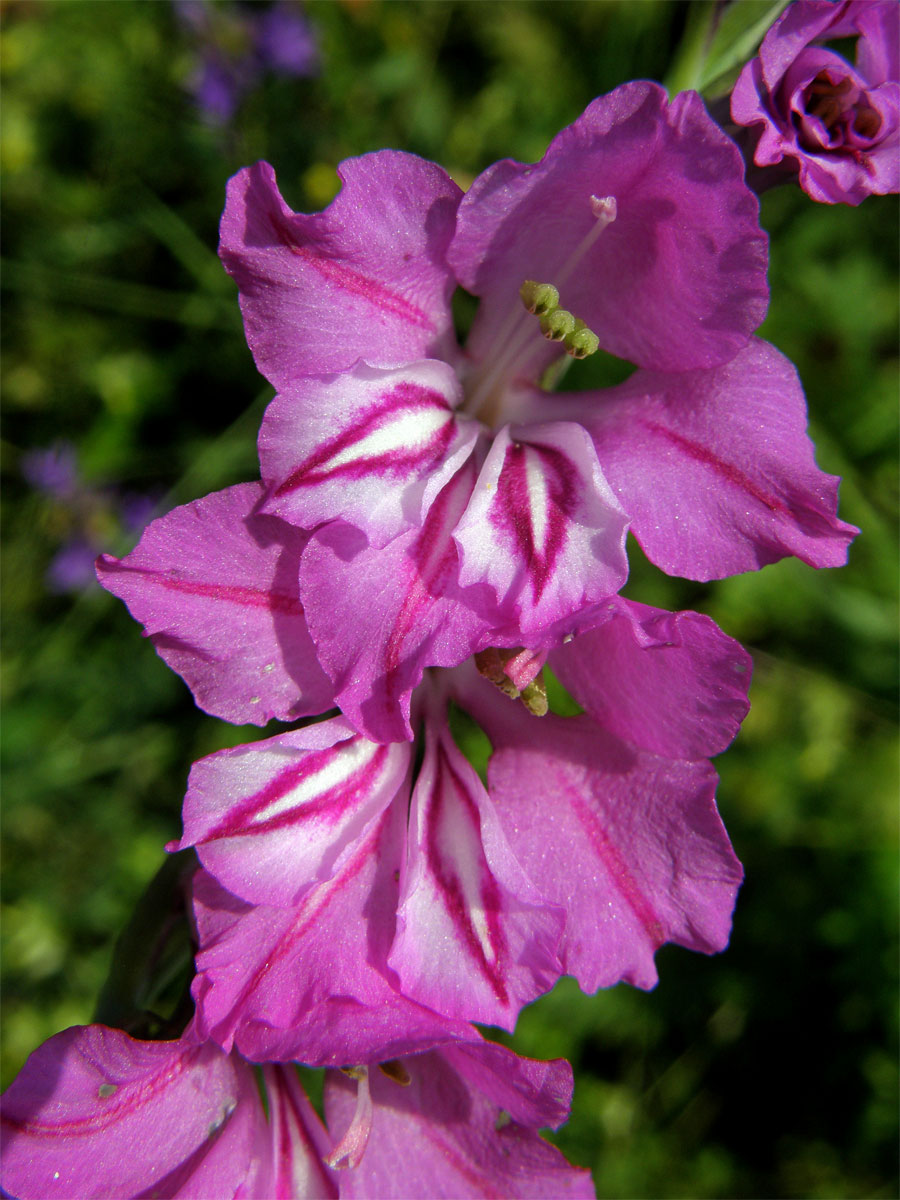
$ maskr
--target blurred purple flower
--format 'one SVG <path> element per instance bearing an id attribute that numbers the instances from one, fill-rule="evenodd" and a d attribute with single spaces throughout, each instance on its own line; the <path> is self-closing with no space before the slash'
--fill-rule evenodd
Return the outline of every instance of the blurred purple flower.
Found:
<path id="1" fill-rule="evenodd" d="M 244 95 L 257 85 L 265 72 L 296 77 L 308 76 L 317 73 L 319 62 L 318 47 L 310 25 L 298 7 L 283 0 L 269 7 L 258 4 L 214 6 L 206 0 L 176 0 L 175 7 L 178 18 L 191 33 L 198 46 L 199 60 L 188 84 L 198 105 L 208 120 L 218 124 L 227 124 Z"/>
<path id="2" fill-rule="evenodd" d="M 22 455 L 21 464 L 21 472 L 27 483 L 36 490 L 57 498 L 68 498 L 78 489 L 78 476 L 75 449 L 71 443 L 60 441 L 44 448 L 31 450 Z"/>
<path id="3" fill-rule="evenodd" d="M 48 591 L 54 594 L 76 593 L 93 586 L 95 581 L 94 561 L 97 555 L 97 546 L 77 536 L 66 543 L 55 555 L 45 573 L 45 582 Z"/>
<path id="4" fill-rule="evenodd" d="M 157 513 L 159 502 L 159 497 L 153 494 L 125 493 L 120 496 L 119 509 L 120 521 L 129 533 L 139 534 Z"/>
<path id="5" fill-rule="evenodd" d="M 20 461 L 21 474 L 31 488 L 45 496 L 52 514 L 51 526 L 61 544 L 44 573 L 46 589 L 53 594 L 77 593 L 96 584 L 94 565 L 97 555 L 119 531 L 131 535 L 139 534 L 156 513 L 159 496 L 134 492 L 120 493 L 115 487 L 97 488 L 80 478 L 76 449 L 72 443 L 61 439 L 49 446 L 24 452 Z"/>
<path id="6" fill-rule="evenodd" d="M 254 13 L 257 53 L 261 62 L 273 72 L 302 77 L 315 73 L 318 69 L 318 49 L 316 40 L 307 21 L 295 8 L 285 3 L 279 3 L 259 14 Z"/>

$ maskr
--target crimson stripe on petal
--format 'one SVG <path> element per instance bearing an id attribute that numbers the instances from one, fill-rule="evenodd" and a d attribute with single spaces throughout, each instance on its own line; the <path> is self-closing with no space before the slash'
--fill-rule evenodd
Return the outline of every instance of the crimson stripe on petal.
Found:
<path id="1" fill-rule="evenodd" d="M 379 777 L 390 764 L 392 747 L 374 744 L 360 737 L 341 742 L 324 750 L 304 752 L 302 759 L 283 770 L 262 789 L 234 806 L 223 820 L 195 844 L 199 846 L 216 840 L 248 833 L 262 833 L 299 824 L 309 819 L 322 817 L 335 825 L 347 809 L 359 804 L 378 786 Z"/>
<path id="2" fill-rule="evenodd" d="M 450 534 L 466 507 L 474 480 L 475 472 L 473 459 L 469 459 L 437 497 L 428 512 L 420 533 L 410 551 L 411 568 L 403 600 L 384 647 L 384 667 L 389 680 L 402 664 L 408 652 L 407 637 L 418 628 L 428 629 L 428 614 L 445 590 L 445 586 L 454 577 L 458 556 L 456 545 Z"/>
<path id="3" fill-rule="evenodd" d="M 501 1004 L 509 1004 L 508 991 L 500 970 L 500 964 L 507 956 L 506 942 L 497 915 L 501 907 L 500 891 L 485 862 L 481 839 L 479 812 L 463 782 L 441 747 L 436 755 L 434 787 L 427 817 L 426 841 L 430 867 L 443 894 L 445 906 L 456 928 L 462 931 L 464 941 L 475 963 Z"/>
<path id="4" fill-rule="evenodd" d="M 122 1091 L 97 1100 L 103 1106 L 102 1111 L 95 1116 L 53 1123 L 27 1118 L 21 1120 L 3 1113 L 0 1117 L 0 1121 L 7 1128 L 26 1131 L 30 1135 L 57 1137 L 82 1136 L 104 1130 L 154 1099 L 158 1093 L 168 1087 L 186 1070 L 193 1066 L 204 1047 L 192 1045 L 177 1056 L 176 1060 L 165 1056 L 162 1068 L 149 1079 L 137 1086 L 129 1082 L 122 1085 Z"/>
<path id="5" fill-rule="evenodd" d="M 651 433 L 668 441 L 691 458 L 710 468 L 729 482 L 744 490 L 757 501 L 772 511 L 793 519 L 790 509 L 776 497 L 766 492 L 739 468 L 713 454 L 708 447 L 699 444 L 670 428 L 644 418 L 637 418 L 639 424 Z"/>
<path id="6" fill-rule="evenodd" d="M 379 402 L 357 417 L 354 423 L 330 441 L 323 444 L 283 482 L 275 489 L 274 496 L 279 497 L 337 475 L 352 479 L 369 474 L 405 476 L 412 472 L 424 474 L 440 462 L 453 439 L 456 423 L 445 398 L 439 391 L 408 381 L 400 381 L 381 396 Z M 427 428 L 426 436 L 422 437 L 422 425 Z"/>
<path id="7" fill-rule="evenodd" d="M 429 331 L 434 331 L 434 324 L 427 314 L 411 302 L 391 291 L 378 282 L 333 259 L 326 258 L 307 247 L 298 244 L 290 227 L 274 211 L 269 215 L 281 242 L 286 248 L 330 283 L 349 294 L 359 297 L 376 308 L 407 323 Z"/>
<path id="8" fill-rule="evenodd" d="M 265 608 L 271 611 L 296 616 L 304 616 L 304 611 L 299 598 L 281 592 L 256 589 L 244 586 L 209 583 L 184 578 L 146 568 L 129 566 L 107 555 L 101 555 L 102 569 L 108 573 L 131 573 L 139 575 L 168 590 L 218 601 L 223 601 L 244 607 Z"/>
<path id="9" fill-rule="evenodd" d="M 646 897 L 618 849 L 606 835 L 596 815 L 577 790 L 567 789 L 569 801 L 595 852 L 606 869 L 609 879 L 642 926 L 655 951 L 667 940 L 664 925 Z"/>
<path id="10" fill-rule="evenodd" d="M 527 568 L 535 603 L 539 600 L 552 577 L 557 562 L 566 542 L 567 525 L 578 505 L 577 477 L 570 460 L 558 449 L 544 445 L 512 442 L 506 451 L 503 467 L 498 478 L 496 494 L 489 510 L 489 517 L 495 527 L 506 531 L 513 541 L 516 552 Z"/>
<path id="11" fill-rule="evenodd" d="M 294 909 L 292 922 L 267 948 L 258 966 L 251 972 L 246 973 L 243 984 L 230 1006 L 232 1013 L 243 1015 L 243 1011 L 250 1003 L 262 981 L 278 965 L 292 954 L 332 902 L 340 898 L 341 894 L 350 887 L 367 866 L 373 854 L 377 852 L 382 833 L 390 815 L 389 809 L 366 838 L 360 842 L 353 856 L 344 863 L 338 875 L 312 889 Z M 206 968 L 198 958 L 198 979 Z M 201 954 L 205 948 L 201 945 Z"/>

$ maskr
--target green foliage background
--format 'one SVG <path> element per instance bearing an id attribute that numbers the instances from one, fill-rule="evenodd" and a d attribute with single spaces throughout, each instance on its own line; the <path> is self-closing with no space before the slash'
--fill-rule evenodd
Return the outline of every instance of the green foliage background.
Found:
<path id="1" fill-rule="evenodd" d="M 204 124 L 185 89 L 195 53 L 167 3 L 18 0 L 3 7 L 4 361 L 4 663 L 3 1082 L 8 1083 L 35 1044 L 66 1025 L 89 1021 L 116 934 L 160 862 L 162 843 L 180 833 L 180 803 L 192 759 L 259 734 L 202 716 L 117 603 L 95 587 L 72 599 L 47 594 L 43 571 L 71 530 L 71 513 L 24 485 L 20 455 L 64 437 L 76 444 L 81 473 L 92 486 L 164 493 L 161 509 L 255 474 L 255 427 L 268 395 L 243 341 L 235 293 L 213 254 L 226 177 L 244 163 L 269 158 L 293 207 L 313 211 L 329 201 L 341 158 L 390 145 L 440 160 L 463 185 L 496 157 L 539 158 L 551 137 L 595 96 L 632 77 L 665 78 L 689 21 L 685 5 L 663 2 L 319 2 L 306 7 L 321 43 L 323 70 L 315 80 L 266 79 L 224 131 Z M 737 742 L 720 761 L 720 807 L 747 872 L 728 953 L 711 960 L 668 947 L 659 954 L 661 984 L 649 995 L 622 987 L 588 998 L 567 982 L 522 1015 L 514 1044 L 524 1054 L 571 1057 L 577 1081 L 572 1120 L 556 1139 L 573 1160 L 592 1167 L 601 1197 L 896 1197 L 897 769 L 896 765 L 897 209 L 895 198 L 870 198 L 859 208 L 817 206 L 791 187 L 764 196 L 761 219 L 771 235 L 772 306 L 763 333 L 795 361 L 805 382 L 820 465 L 843 476 L 842 515 L 863 528 L 845 571 L 817 573 L 793 561 L 708 587 L 663 578 L 632 548 L 632 597 L 707 612 L 754 651 L 753 709 Z M 99 535 L 114 552 L 128 547 L 113 516 L 98 515 Z M 590 360 L 572 386 L 615 376 L 620 364 Z"/>

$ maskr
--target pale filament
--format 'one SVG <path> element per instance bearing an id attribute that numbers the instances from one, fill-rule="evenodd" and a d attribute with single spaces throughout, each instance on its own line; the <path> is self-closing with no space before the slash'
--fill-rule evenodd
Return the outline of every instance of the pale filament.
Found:
<path id="1" fill-rule="evenodd" d="M 491 394 L 498 381 L 505 378 L 530 340 L 532 344 L 518 365 L 517 374 L 521 373 L 528 361 L 543 344 L 534 339 L 535 319 L 519 302 L 511 309 L 497 337 L 497 342 L 502 348 L 499 354 L 491 360 L 487 372 L 476 371 L 473 376 L 474 388 L 467 398 L 465 406 L 468 412 L 492 427 L 498 414 L 501 396 Z M 601 197 L 591 195 L 590 204 L 595 222 L 566 260 L 558 276 L 550 280 L 560 290 L 570 278 L 605 228 L 617 218 L 617 204 L 614 196 Z"/>

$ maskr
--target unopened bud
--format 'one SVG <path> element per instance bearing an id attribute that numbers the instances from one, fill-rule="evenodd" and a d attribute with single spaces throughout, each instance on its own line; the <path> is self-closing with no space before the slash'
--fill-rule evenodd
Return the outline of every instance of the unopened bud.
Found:
<path id="1" fill-rule="evenodd" d="M 575 318 L 569 311 L 561 309 L 556 310 L 546 314 L 540 318 L 540 326 L 545 338 L 555 341 L 563 341 L 575 330 Z"/>
<path id="2" fill-rule="evenodd" d="M 580 319 L 576 319 L 574 330 L 564 338 L 566 351 L 573 357 L 577 359 L 582 359 L 595 353 L 599 347 L 599 337 Z"/>
<path id="3" fill-rule="evenodd" d="M 528 311 L 539 316 L 553 311 L 559 306 L 559 292 L 553 284 L 541 283 L 531 280 L 525 280 L 520 289 L 520 296 L 525 307 Z"/>

